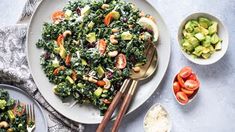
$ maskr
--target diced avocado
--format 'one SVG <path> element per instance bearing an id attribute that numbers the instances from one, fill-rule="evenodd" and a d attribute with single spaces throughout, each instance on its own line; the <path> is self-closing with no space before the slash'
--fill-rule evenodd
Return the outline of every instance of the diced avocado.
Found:
<path id="1" fill-rule="evenodd" d="M 70 10 L 66 10 L 65 13 L 65 18 L 68 19 L 69 19 L 72 14 L 72 11 Z"/>
<path id="2" fill-rule="evenodd" d="M 211 44 L 211 37 L 210 36 L 206 36 L 204 42 L 203 40 L 202 44 L 204 47 L 209 47 Z"/>
<path id="3" fill-rule="evenodd" d="M 211 43 L 214 44 L 218 43 L 220 40 L 220 39 L 217 34 L 213 34 L 211 38 Z"/>
<path id="4" fill-rule="evenodd" d="M 213 21 L 211 26 L 208 28 L 209 32 L 210 35 L 211 33 L 211 35 L 215 33 L 217 33 L 217 31 L 218 23 L 214 21 Z"/>
<path id="5" fill-rule="evenodd" d="M 0 99 L 0 109 L 3 110 L 4 110 L 7 104 L 7 103 L 4 99 Z"/>
<path id="6" fill-rule="evenodd" d="M 86 40 L 91 43 L 96 41 L 96 36 L 95 32 L 91 32 L 93 33 L 88 33 L 90 34 L 86 35 Z"/>
<path id="7" fill-rule="evenodd" d="M 199 57 L 199 55 L 200 57 L 202 53 L 204 48 L 203 46 L 197 46 L 194 51 L 193 54 Z"/>
<path id="8" fill-rule="evenodd" d="M 199 28 L 201 33 L 205 35 L 208 35 L 209 33 L 209 31 L 203 27 L 201 25 Z"/>
<path id="9" fill-rule="evenodd" d="M 210 20 L 206 18 L 202 17 L 199 17 L 198 21 L 199 21 L 200 26 L 201 26 L 207 29 L 210 25 Z"/>
<path id="10" fill-rule="evenodd" d="M 56 94 L 58 94 L 57 90 L 55 89 L 57 89 L 57 85 L 56 84 L 53 88 L 53 92 Z"/>
<path id="11" fill-rule="evenodd" d="M 182 45 L 184 48 L 185 49 L 188 51 L 193 51 L 194 47 L 187 41 L 185 41 Z"/>
<path id="12" fill-rule="evenodd" d="M 90 12 L 90 7 L 91 6 L 87 5 L 85 7 L 81 9 L 81 16 L 85 16 L 89 14 Z"/>
<path id="13" fill-rule="evenodd" d="M 97 68 L 98 77 L 101 78 L 103 77 L 105 72 L 104 71 L 103 67 L 99 65 Z"/>
<path id="14" fill-rule="evenodd" d="M 88 28 L 91 29 L 92 29 L 95 24 L 92 20 L 88 25 Z"/>
<path id="15" fill-rule="evenodd" d="M 14 121 L 15 117 L 15 116 L 12 110 L 8 110 L 7 112 L 11 122 Z"/>
<path id="16" fill-rule="evenodd" d="M 68 81 L 72 84 L 74 84 L 74 80 L 69 76 L 67 76 L 66 79 Z"/>
<path id="17" fill-rule="evenodd" d="M 124 40 L 131 40 L 133 36 L 128 30 L 127 32 L 123 32 L 121 35 L 121 39 Z"/>
<path id="18" fill-rule="evenodd" d="M 52 62 L 52 66 L 55 67 L 59 67 L 60 66 L 59 63 L 58 59 L 56 57 Z"/>
<path id="19" fill-rule="evenodd" d="M 213 46 L 211 44 L 208 48 L 210 49 L 210 52 L 211 54 L 215 52 L 215 50 Z"/>
<path id="20" fill-rule="evenodd" d="M 202 53 L 205 54 L 210 52 L 210 49 L 205 47 L 204 46 Z"/>
<path id="21" fill-rule="evenodd" d="M 102 95 L 103 89 L 99 87 L 94 91 L 94 93 L 96 97 L 100 97 L 101 93 Z"/>
<path id="22" fill-rule="evenodd" d="M 87 64 L 86 60 L 82 59 L 81 58 L 82 65 L 87 65 Z"/>
<path id="23" fill-rule="evenodd" d="M 185 30 L 188 32 L 193 32 L 193 28 L 192 23 L 191 21 L 188 21 L 185 26 Z"/>
<path id="24" fill-rule="evenodd" d="M 189 33 L 185 30 L 183 30 L 183 35 L 185 38 L 189 38 L 193 36 L 193 34 L 191 33 Z"/>
<path id="25" fill-rule="evenodd" d="M 113 18 L 117 20 L 118 19 L 120 18 L 120 13 L 116 11 L 111 11 L 113 12 L 109 12 L 111 13 Z"/>
<path id="26" fill-rule="evenodd" d="M 199 25 L 198 21 L 196 20 L 191 20 L 191 24 L 193 28 L 200 26 Z"/>
<path id="27" fill-rule="evenodd" d="M 222 45 L 221 42 L 218 42 L 215 46 L 215 50 L 221 50 L 222 49 Z"/>
<path id="28" fill-rule="evenodd" d="M 195 27 L 193 33 L 195 34 L 201 32 L 201 28 L 199 27 Z"/>
<path id="29" fill-rule="evenodd" d="M 211 55 L 210 53 L 203 53 L 202 56 L 204 59 L 208 59 Z"/>
<path id="30" fill-rule="evenodd" d="M 81 83 L 79 83 L 76 85 L 80 88 L 85 88 L 85 85 Z"/>
<path id="31" fill-rule="evenodd" d="M 65 58 L 67 54 L 65 48 L 62 46 L 60 46 L 60 50 L 59 54 L 61 57 L 61 58 L 65 59 Z"/>
<path id="32" fill-rule="evenodd" d="M 199 41 L 203 41 L 205 38 L 205 37 L 202 33 L 198 33 L 194 35 Z"/>
<path id="33" fill-rule="evenodd" d="M 194 48 L 198 46 L 199 44 L 199 43 L 198 39 L 194 37 L 190 37 L 188 40 L 189 43 L 192 44 L 192 45 Z"/>
<path id="34" fill-rule="evenodd" d="M 59 52 L 60 54 L 60 47 L 56 47 L 56 49 L 55 47 L 53 51 L 58 54 Z"/>

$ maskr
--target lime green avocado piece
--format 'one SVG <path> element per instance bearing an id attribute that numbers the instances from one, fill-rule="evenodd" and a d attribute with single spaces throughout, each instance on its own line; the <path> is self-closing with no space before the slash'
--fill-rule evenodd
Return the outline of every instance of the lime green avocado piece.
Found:
<path id="1" fill-rule="evenodd" d="M 80 88 L 85 88 L 85 85 L 81 83 L 79 83 L 76 85 Z"/>
<path id="2" fill-rule="evenodd" d="M 88 24 L 88 28 L 91 29 L 94 27 L 95 23 L 92 21 Z"/>
<path id="3" fill-rule="evenodd" d="M 85 65 L 83 66 L 87 65 L 87 64 L 86 60 L 82 59 L 81 60 L 82 65 Z"/>
<path id="4" fill-rule="evenodd" d="M 94 95 L 97 97 L 100 97 L 101 93 L 102 95 L 103 89 L 99 87 L 94 91 Z"/>
<path id="5" fill-rule="evenodd" d="M 96 36 L 95 32 L 91 32 L 93 33 L 88 33 L 90 34 L 86 35 L 86 40 L 90 43 L 97 41 L 96 40 Z"/>
<path id="6" fill-rule="evenodd" d="M 212 25 L 208 28 L 210 36 L 211 35 L 215 33 L 217 33 L 217 31 L 218 23 L 214 21 L 212 21 Z"/>
<path id="7" fill-rule="evenodd" d="M 69 76 L 68 77 L 67 75 L 66 80 L 70 82 L 70 84 L 74 84 L 74 80 Z"/>
<path id="8" fill-rule="evenodd" d="M 194 47 L 187 41 L 185 41 L 182 45 L 185 50 L 189 51 L 193 51 Z"/>
<path id="9" fill-rule="evenodd" d="M 215 50 L 217 51 L 222 49 L 222 45 L 221 42 L 218 42 L 215 46 Z"/>
<path id="10" fill-rule="evenodd" d="M 102 66 L 99 65 L 97 68 L 98 77 L 101 78 L 103 77 L 105 72 Z"/>
<path id="11" fill-rule="evenodd" d="M 203 53 L 202 56 L 204 59 L 208 59 L 211 55 L 210 53 Z"/>
<path id="12" fill-rule="evenodd" d="M 199 57 L 200 57 L 203 52 L 204 47 L 199 45 L 199 46 L 196 47 L 193 53 L 195 55 Z"/>
<path id="13" fill-rule="evenodd" d="M 211 44 L 211 37 L 210 36 L 206 36 L 204 41 L 202 41 L 202 45 L 205 47 L 209 47 Z"/>
<path id="14" fill-rule="evenodd" d="M 61 57 L 61 58 L 65 59 L 65 58 L 67 55 L 65 48 L 62 46 L 60 46 L 60 50 L 59 54 Z"/>
<path id="15" fill-rule="evenodd" d="M 198 33 L 194 35 L 199 41 L 203 41 L 205 38 L 205 37 L 202 33 Z"/>
<path id="16" fill-rule="evenodd" d="M 191 33 L 192 31 L 193 33 L 193 29 L 194 27 L 192 25 L 192 21 L 188 21 L 185 25 L 185 27 L 184 27 L 186 31 Z"/>
<path id="17" fill-rule="evenodd" d="M 121 35 L 121 39 L 124 40 L 131 40 L 133 36 L 128 30 L 127 32 L 123 32 Z"/>
<path id="18" fill-rule="evenodd" d="M 183 30 L 183 35 L 185 38 L 189 38 L 193 36 L 193 34 L 188 32 L 185 30 Z"/>
<path id="19" fill-rule="evenodd" d="M 198 39 L 194 37 L 190 37 L 188 40 L 188 41 L 194 48 L 198 46 L 199 44 L 199 40 Z"/>
<path id="20" fill-rule="evenodd" d="M 7 113 L 8 113 L 8 117 L 9 117 L 11 122 L 14 121 L 15 117 L 15 116 L 12 110 L 8 110 Z"/>
<path id="21" fill-rule="evenodd" d="M 207 29 L 211 24 L 211 23 L 209 19 L 203 17 L 199 17 L 198 19 L 200 26 L 201 26 Z"/>
<path id="22" fill-rule="evenodd" d="M 214 44 L 218 43 L 220 40 L 220 39 L 217 34 L 213 34 L 211 38 L 211 43 Z"/>

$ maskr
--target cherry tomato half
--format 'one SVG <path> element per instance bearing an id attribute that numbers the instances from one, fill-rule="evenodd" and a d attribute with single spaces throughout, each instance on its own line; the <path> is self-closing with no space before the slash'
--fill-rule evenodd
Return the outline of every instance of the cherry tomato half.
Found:
<path id="1" fill-rule="evenodd" d="M 184 92 L 177 92 L 176 95 L 177 100 L 181 103 L 183 104 L 187 104 L 189 100 L 187 96 Z"/>
<path id="2" fill-rule="evenodd" d="M 193 91 L 199 88 L 199 82 L 194 80 L 187 80 L 184 84 L 186 89 L 189 90 Z"/>
<path id="3" fill-rule="evenodd" d="M 187 88 L 181 88 L 181 91 L 188 95 L 192 95 L 194 92 L 194 91 L 186 89 Z"/>
<path id="4" fill-rule="evenodd" d="M 174 82 L 173 85 L 173 89 L 175 93 L 179 92 L 180 90 L 180 86 L 178 82 Z"/>
<path id="5" fill-rule="evenodd" d="M 187 66 L 183 68 L 182 68 L 179 73 L 179 75 L 183 78 L 185 78 L 189 77 L 192 73 L 192 68 L 188 66 Z"/>
<path id="6" fill-rule="evenodd" d="M 64 36 L 61 34 L 60 34 L 57 39 L 57 44 L 60 48 L 61 44 L 62 46 L 64 42 Z"/>
<path id="7" fill-rule="evenodd" d="M 107 45 L 105 40 L 104 39 L 100 39 L 99 42 L 98 49 L 101 55 L 102 53 L 102 56 L 105 52 L 106 48 Z"/>
<path id="8" fill-rule="evenodd" d="M 125 68 L 127 63 L 126 62 L 126 56 L 123 54 L 122 53 L 118 54 L 118 56 L 116 58 L 116 62 L 115 66 L 119 69 L 124 69 Z"/>
<path id="9" fill-rule="evenodd" d="M 185 83 L 182 77 L 178 74 L 177 73 L 177 78 L 178 82 L 181 87 L 185 87 L 184 84 Z"/>
<path id="10" fill-rule="evenodd" d="M 189 80 L 195 80 L 196 82 L 197 78 L 196 75 L 197 74 L 193 73 L 186 79 Z"/>

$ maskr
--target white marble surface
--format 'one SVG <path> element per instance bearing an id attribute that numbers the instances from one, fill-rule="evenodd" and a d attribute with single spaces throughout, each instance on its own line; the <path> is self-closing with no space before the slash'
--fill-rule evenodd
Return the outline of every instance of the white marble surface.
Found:
<path id="1" fill-rule="evenodd" d="M 181 0 L 177 1 L 173 0 L 148 0 L 161 14 L 169 28 L 171 35 L 172 52 L 170 64 L 167 72 L 161 84 L 158 89 L 151 97 L 151 98 L 133 113 L 126 117 L 121 125 L 120 132 L 139 132 L 143 131 L 143 118 L 148 109 L 155 103 L 160 103 L 169 111 L 173 124 L 172 132 L 206 132 L 210 131 L 217 132 L 230 132 L 235 130 L 235 97 L 234 99 L 235 91 L 235 40 L 232 38 L 235 38 L 235 1 L 233 0 L 188 0 Z M 180 53 L 180 49 L 177 42 L 177 31 L 181 21 L 188 15 L 194 12 L 207 12 L 213 14 L 223 21 L 226 27 L 228 28 L 230 37 L 229 40 L 229 47 L 227 52 L 223 58 L 218 62 L 212 65 L 204 66 L 197 65 L 190 62 Z M 171 90 L 173 77 L 180 69 L 187 65 L 191 66 L 197 74 L 201 82 L 201 88 L 197 97 L 192 103 L 186 106 L 182 106 L 178 105 L 173 96 Z M 1 0 L 0 5 L 0 27 L 15 24 L 19 15 L 24 4 L 25 0 Z M 86 125 L 86 132 L 95 131 L 96 125 Z"/>

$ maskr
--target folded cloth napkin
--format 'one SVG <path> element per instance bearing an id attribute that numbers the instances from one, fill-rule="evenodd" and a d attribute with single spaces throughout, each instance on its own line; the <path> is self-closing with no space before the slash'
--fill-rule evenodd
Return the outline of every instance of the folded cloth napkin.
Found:
<path id="1" fill-rule="evenodd" d="M 83 125 L 79 124 L 68 119 L 64 117 L 60 114 L 55 111 L 45 100 L 37 89 L 37 87 L 34 82 L 28 68 L 25 51 L 25 42 L 27 30 L 27 25 L 28 21 L 34 10 L 37 5 L 41 0 L 27 0 L 26 4 L 24 8 L 21 16 L 18 23 L 13 26 L 4 27 L 0 28 L 0 83 L 10 84 L 18 87 L 25 91 L 41 104 L 44 108 L 45 114 L 48 120 L 48 128 L 50 132 L 64 132 L 71 131 L 82 132 L 84 129 Z"/>

